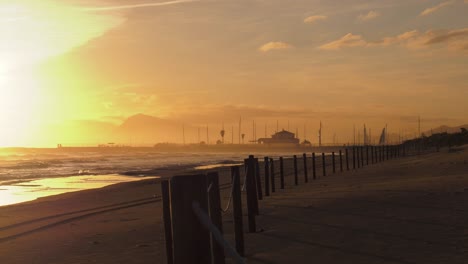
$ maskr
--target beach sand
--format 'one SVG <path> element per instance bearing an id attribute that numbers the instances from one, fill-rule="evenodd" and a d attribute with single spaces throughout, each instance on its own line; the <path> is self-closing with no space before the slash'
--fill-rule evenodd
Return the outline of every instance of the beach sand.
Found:
<path id="1" fill-rule="evenodd" d="M 260 202 L 260 215 L 257 220 L 259 232 L 245 235 L 247 263 L 467 263 L 467 245 L 468 211 L 465 207 L 468 201 L 468 146 L 452 152 L 445 149 L 441 152 L 392 160 L 353 171 L 321 177 L 304 185 L 301 174 L 301 185 L 293 187 L 293 179 L 288 176 L 286 190 L 281 190 Z M 0 207 L 0 262 L 8 263 L 166 263 L 161 207 L 159 179 L 154 179 L 108 186 L 104 188 L 51 196 L 22 204 Z M 232 242 L 232 216 L 228 212 L 223 219 L 227 239 Z M 222 195 L 225 203 L 229 194 L 225 190 Z"/>

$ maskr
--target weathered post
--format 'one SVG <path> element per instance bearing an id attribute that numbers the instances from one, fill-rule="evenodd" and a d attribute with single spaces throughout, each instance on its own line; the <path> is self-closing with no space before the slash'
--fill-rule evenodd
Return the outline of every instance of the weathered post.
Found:
<path id="1" fill-rule="evenodd" d="M 312 165 L 313 175 L 313 179 L 315 180 L 317 179 L 316 172 L 316 156 L 314 151 L 312 154 Z"/>
<path id="2" fill-rule="evenodd" d="M 308 183 L 308 173 L 307 162 L 307 158 L 306 153 L 303 153 L 303 157 L 304 173 L 304 177 L 305 183 Z"/>
<path id="3" fill-rule="evenodd" d="M 322 152 L 322 162 L 323 172 L 323 176 L 326 176 L 326 166 L 325 153 Z"/>
<path id="4" fill-rule="evenodd" d="M 369 165 L 369 146 L 366 146 L 366 165 Z"/>
<path id="5" fill-rule="evenodd" d="M 284 170 L 283 157 L 278 158 L 280 159 L 280 188 L 283 189 L 284 189 Z"/>
<path id="6" fill-rule="evenodd" d="M 264 168 L 265 176 L 264 180 L 265 188 L 265 195 L 266 197 L 270 196 L 270 177 L 269 173 L 270 173 L 269 163 L 269 159 L 268 157 L 264 157 Z"/>
<path id="7" fill-rule="evenodd" d="M 162 182 L 161 180 L 162 196 L 163 218 L 164 224 L 166 251 L 167 260 L 167 264 L 173 264 L 173 247 L 172 226 L 170 208 L 170 198 L 169 181 L 167 180 L 163 180 Z"/>
<path id="8" fill-rule="evenodd" d="M 374 147 L 372 146 L 370 147 L 371 157 L 371 163 L 374 164 Z"/>
<path id="9" fill-rule="evenodd" d="M 247 204 L 248 215 L 249 229 L 249 233 L 256 233 L 256 221 L 255 216 L 259 214 L 256 186 L 255 185 L 255 160 L 253 155 L 250 155 L 248 159 L 248 165 L 246 179 Z"/>
<path id="10" fill-rule="evenodd" d="M 210 233 L 201 223 L 193 211 L 192 205 L 197 202 L 203 211 L 208 212 L 207 182 L 206 175 L 199 175 L 176 176 L 171 178 L 170 185 L 172 223 L 173 239 L 173 250 L 174 264 L 198 263 L 203 264 L 211 263 Z"/>
<path id="11" fill-rule="evenodd" d="M 210 218 L 212 222 L 222 234 L 223 232 L 221 209 L 221 200 L 219 184 L 219 176 L 217 172 L 207 173 L 207 184 L 209 187 L 208 198 L 209 212 Z M 216 242 L 215 238 L 211 234 L 212 257 L 213 263 L 217 263 L 224 264 L 225 262 L 224 247 Z"/>
<path id="12" fill-rule="evenodd" d="M 356 154 L 357 168 L 360 168 L 361 166 L 361 162 L 360 157 L 361 159 L 360 154 L 360 147 L 359 145 L 356 149 Z"/>
<path id="13" fill-rule="evenodd" d="M 339 154 L 340 166 L 340 172 L 343 172 L 343 165 L 342 154 L 342 150 L 339 150 Z"/>
<path id="14" fill-rule="evenodd" d="M 297 160 L 297 156 L 295 155 L 293 156 L 294 166 L 294 179 L 295 185 L 298 185 L 298 175 Z"/>
<path id="15" fill-rule="evenodd" d="M 332 168 L 333 174 L 336 173 L 335 160 L 335 152 L 332 152 Z"/>
<path id="16" fill-rule="evenodd" d="M 345 149 L 346 161 L 346 166 L 348 172 L 350 170 L 349 163 L 349 153 L 348 148 Z"/>
<path id="17" fill-rule="evenodd" d="M 233 212 L 234 228 L 235 238 L 236 250 L 241 256 L 245 256 L 244 249 L 243 221 L 242 210 L 242 204 L 241 189 L 240 178 L 239 167 L 235 166 L 231 167 L 232 185 L 233 183 L 232 192 Z"/>
<path id="18" fill-rule="evenodd" d="M 361 148 L 361 167 L 364 167 L 364 146 L 361 146 L 360 150 Z"/>
<path id="19" fill-rule="evenodd" d="M 390 146 L 386 145 L 386 160 L 389 160 L 389 147 Z"/>
<path id="20" fill-rule="evenodd" d="M 261 179 L 259 166 L 259 162 L 258 158 L 255 158 L 255 175 L 256 185 L 258 200 L 263 200 L 263 195 Z"/>
<path id="21" fill-rule="evenodd" d="M 272 192 L 276 192 L 275 179 L 274 162 L 273 158 L 271 158 L 270 161 L 270 165 L 271 171 L 270 175 L 271 179 L 271 184 Z"/>
<path id="22" fill-rule="evenodd" d="M 352 151 L 353 149 L 353 170 L 356 169 L 356 149 L 353 145 Z"/>

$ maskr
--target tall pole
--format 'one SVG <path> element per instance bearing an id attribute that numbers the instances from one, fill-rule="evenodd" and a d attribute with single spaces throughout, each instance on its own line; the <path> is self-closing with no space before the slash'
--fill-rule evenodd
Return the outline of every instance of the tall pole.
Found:
<path id="1" fill-rule="evenodd" d="M 186 142 L 185 141 L 185 127 L 183 124 L 183 132 L 182 130 L 183 134 L 183 144 L 184 146 Z"/>

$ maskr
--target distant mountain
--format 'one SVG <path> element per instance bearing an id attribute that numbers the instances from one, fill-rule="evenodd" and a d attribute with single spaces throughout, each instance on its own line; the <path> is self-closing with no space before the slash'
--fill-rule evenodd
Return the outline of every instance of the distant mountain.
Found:
<path id="1" fill-rule="evenodd" d="M 153 144 L 163 142 L 182 142 L 182 129 L 183 125 L 177 122 L 163 119 L 143 114 L 138 114 L 128 118 L 119 126 L 115 129 L 114 137 L 118 141 L 127 144 Z"/>
<path id="2" fill-rule="evenodd" d="M 434 134 L 447 132 L 448 133 L 455 133 L 460 132 L 461 127 L 462 128 L 464 128 L 468 129 L 468 124 L 463 125 L 454 127 L 450 127 L 445 125 L 439 126 L 441 127 L 434 128 L 431 130 L 430 130 L 423 132 L 426 135 L 431 135 L 431 133 Z"/>

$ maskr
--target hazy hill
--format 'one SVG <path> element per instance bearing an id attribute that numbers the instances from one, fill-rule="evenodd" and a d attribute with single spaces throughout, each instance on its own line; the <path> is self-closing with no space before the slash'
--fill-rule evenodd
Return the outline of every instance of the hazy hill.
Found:
<path id="1" fill-rule="evenodd" d="M 121 125 L 116 128 L 114 135 L 117 141 L 127 144 L 152 144 L 160 142 L 180 142 L 182 139 L 182 125 L 176 122 L 142 114 L 137 114 L 126 119 Z"/>
<path id="2" fill-rule="evenodd" d="M 450 127 L 445 125 L 435 128 L 434 129 L 423 132 L 426 135 L 431 135 L 431 132 L 433 133 L 432 134 L 443 133 L 445 132 L 450 133 L 459 133 L 461 128 L 467 128 L 468 130 L 468 124 L 466 124 L 464 125 L 454 127 Z"/>

